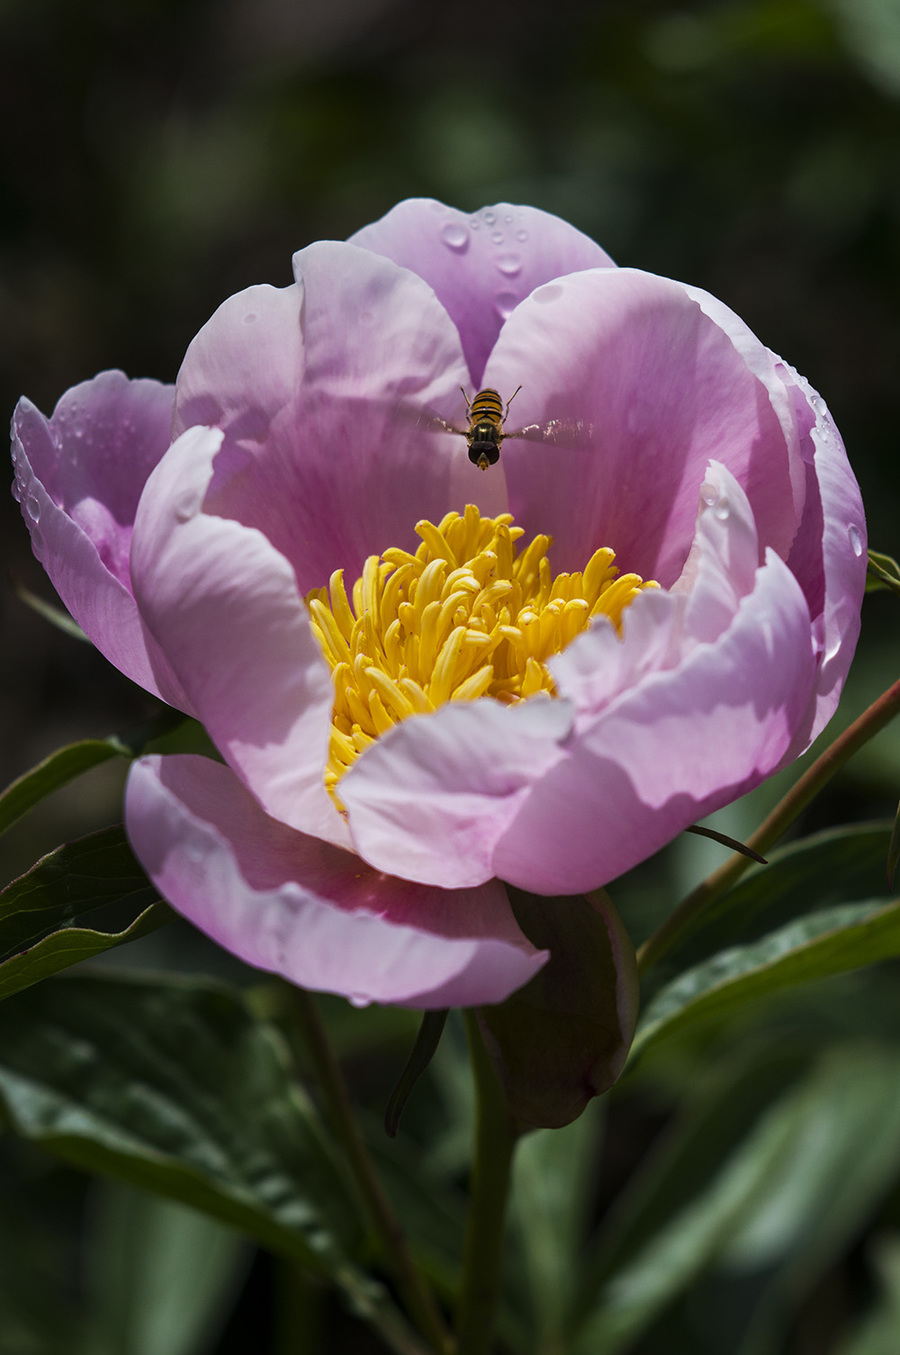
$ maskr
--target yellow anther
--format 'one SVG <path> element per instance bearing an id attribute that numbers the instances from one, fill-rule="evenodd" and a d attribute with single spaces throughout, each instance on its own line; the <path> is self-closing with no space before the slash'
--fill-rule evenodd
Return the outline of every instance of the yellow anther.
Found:
<path id="1" fill-rule="evenodd" d="M 620 630 L 622 613 L 641 589 L 657 586 L 631 574 L 619 577 L 612 551 L 604 547 L 593 554 L 582 572 L 553 576 L 548 555 L 552 538 L 539 534 L 520 552 L 517 545 L 523 534 L 508 514 L 486 519 L 470 504 L 463 515 L 448 512 L 438 525 L 424 520 L 415 526 L 421 542 L 414 554 L 395 546 L 368 558 L 348 597 L 341 569 L 333 572 L 327 588 L 313 589 L 307 596 L 312 625 L 332 670 L 335 689 L 332 734 L 324 784 L 340 807 L 338 783 L 357 755 L 400 720 L 428 713 L 447 701 L 469 701 L 485 696 L 510 704 L 541 693 L 556 694 L 545 660 L 565 648 L 601 614 Z"/>

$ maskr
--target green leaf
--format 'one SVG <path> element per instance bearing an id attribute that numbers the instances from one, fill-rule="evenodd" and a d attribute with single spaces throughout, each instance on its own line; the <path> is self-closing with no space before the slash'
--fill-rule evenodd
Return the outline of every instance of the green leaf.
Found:
<path id="1" fill-rule="evenodd" d="M 88 644 L 92 643 L 89 638 L 75 620 L 65 610 L 43 599 L 22 585 L 14 582 L 14 590 L 21 601 L 71 638 L 77 639 Z"/>
<path id="2" fill-rule="evenodd" d="M 636 1017 L 637 981 L 634 951 L 608 896 L 600 889 L 590 897 L 544 898 L 509 888 L 510 898 L 519 925 L 534 945 L 552 952 L 549 960 L 536 976 L 501 1004 L 479 1008 L 478 1018 L 512 1115 L 535 1127 L 558 1128 L 578 1118 L 591 1098 L 603 1093 L 614 1083 L 624 1064 Z"/>
<path id="3" fill-rule="evenodd" d="M 676 978 L 657 994 L 643 1015 L 632 1049 L 634 1058 L 657 1041 L 711 1017 L 724 1015 L 765 995 L 815 979 L 844 972 L 900 954 L 900 901 L 886 903 L 882 898 L 859 903 L 839 905 L 806 916 L 748 945 L 729 948 Z"/>
<path id="4" fill-rule="evenodd" d="M 240 1234 L 198 1211 L 120 1183 L 98 1182 L 88 1217 L 92 1225 L 88 1240 L 89 1355 L 204 1355 L 210 1348 L 238 1296 L 248 1260 L 246 1243 Z"/>
<path id="5" fill-rule="evenodd" d="M 893 890 L 894 880 L 898 863 L 900 863 L 900 803 L 898 806 L 888 846 L 886 869 L 888 888 Z"/>
<path id="6" fill-rule="evenodd" d="M 11 957 L 0 964 L 0 1001 L 71 966 L 149 934 L 173 919 L 174 915 L 167 904 L 157 901 L 141 911 L 131 924 L 119 931 L 107 932 L 87 928 L 65 927 L 44 938 L 22 953 Z"/>
<path id="7" fill-rule="evenodd" d="M 851 1043 L 830 1053 L 800 1082 L 750 1121 L 728 1155 L 712 1154 L 703 1183 L 693 1180 L 690 1192 L 669 1193 L 670 1212 L 644 1233 L 642 1245 L 616 1259 L 593 1295 L 593 1307 L 568 1348 L 576 1355 L 617 1355 L 663 1317 L 669 1305 L 709 1268 L 720 1264 L 730 1276 L 771 1274 L 753 1313 L 742 1319 L 740 1355 L 765 1355 L 782 1345 L 776 1335 L 843 1247 L 857 1235 L 861 1223 L 900 1168 L 900 1061 L 895 1050 Z M 668 1161 L 669 1173 L 679 1165 L 677 1157 Z"/>
<path id="8" fill-rule="evenodd" d="M 168 907 L 158 902 L 157 892 L 132 854 L 121 826 L 113 826 L 54 850 L 0 893 L 0 997 L 5 997 L 72 964 L 150 932 L 172 917 Z M 88 913 L 103 907 L 114 925 L 110 931 L 74 926 Z"/>
<path id="9" fill-rule="evenodd" d="M 598 1161 L 602 1103 L 595 1100 L 578 1120 L 559 1130 L 538 1130 L 523 1137 L 517 1147 L 513 1170 L 512 1217 L 517 1225 L 523 1257 L 523 1288 L 538 1350 L 566 1350 L 565 1337 L 580 1284 Z"/>
<path id="10" fill-rule="evenodd" d="M 19 818 L 55 791 L 92 768 L 114 757 L 134 758 L 140 755 L 148 744 L 169 733 L 177 726 L 196 726 L 197 722 L 170 708 L 165 708 L 150 720 L 122 733 L 99 739 L 88 739 L 58 749 L 36 766 L 12 782 L 0 795 L 0 835 Z"/>
<path id="11" fill-rule="evenodd" d="M 291 1079 L 285 1048 L 274 1029 L 254 1020 L 239 997 L 221 985 L 203 981 L 167 981 L 99 976 L 67 976 L 25 991 L 0 1006 L 0 1105 L 13 1131 L 89 1171 L 112 1175 L 206 1212 L 245 1231 L 273 1249 L 294 1257 L 310 1270 L 335 1276 L 348 1268 L 348 1255 L 360 1247 L 361 1233 L 355 1202 L 312 1105 Z"/>
<path id="12" fill-rule="evenodd" d="M 751 870 L 705 913 L 701 925 L 648 972 L 643 985 L 643 1002 L 676 975 L 730 946 L 758 939 L 800 915 L 837 904 L 876 896 L 884 892 L 885 868 L 890 832 L 889 824 L 857 824 L 818 833 L 773 851 L 768 866 Z"/>
<path id="13" fill-rule="evenodd" d="M 881 591 L 888 588 L 900 594 L 900 565 L 890 556 L 880 552 L 869 550 L 868 555 L 866 586 L 866 592 Z"/>

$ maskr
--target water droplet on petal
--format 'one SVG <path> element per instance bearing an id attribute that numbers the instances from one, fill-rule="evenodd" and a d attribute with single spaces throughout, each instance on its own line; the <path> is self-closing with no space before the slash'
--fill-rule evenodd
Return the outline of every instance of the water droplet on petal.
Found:
<path id="1" fill-rule="evenodd" d="M 25 511 L 28 518 L 35 523 L 39 522 L 41 511 L 41 506 L 39 500 L 32 495 L 27 498 L 25 504 Z"/>
<path id="2" fill-rule="evenodd" d="M 821 416 L 827 415 L 828 409 L 826 402 L 819 396 L 815 396 L 812 401 L 812 405 L 817 414 Z"/>
<path id="3" fill-rule="evenodd" d="M 522 229 L 516 233 L 516 237 L 517 241 L 523 243 L 529 239 L 528 230 Z"/>
<path id="4" fill-rule="evenodd" d="M 35 527 L 31 532 L 31 543 L 34 556 L 41 562 L 44 556 L 44 543 L 42 533 Z"/>
<path id="5" fill-rule="evenodd" d="M 485 222 L 488 226 L 493 226 L 495 222 L 496 218 L 494 213 L 489 212 L 485 212 L 483 218 Z"/>
<path id="6" fill-rule="evenodd" d="M 496 266 L 500 272 L 509 277 L 517 276 L 521 271 L 522 265 L 518 256 L 514 254 L 508 254 L 500 256 L 496 260 Z"/>
<path id="7" fill-rule="evenodd" d="M 180 501 L 176 501 L 173 507 L 174 515 L 179 522 L 187 522 L 194 516 L 195 510 L 195 502 L 193 494 L 183 496 Z"/>
<path id="8" fill-rule="evenodd" d="M 498 246 L 503 244 L 505 239 L 504 235 L 501 230 L 492 233 L 491 239 L 493 244 Z"/>
<path id="9" fill-rule="evenodd" d="M 18 479 L 15 479 L 11 487 L 11 492 L 14 499 L 19 503 L 21 499 L 21 489 L 19 485 Z"/>
<path id="10" fill-rule="evenodd" d="M 351 994 L 348 999 L 351 1005 L 356 1008 L 361 1009 L 365 1008 L 372 1004 L 369 997 L 359 994 Z"/>
<path id="11" fill-rule="evenodd" d="M 472 219 L 469 224 L 472 231 L 479 229 L 479 221 Z"/>
<path id="12" fill-rule="evenodd" d="M 497 309 L 502 319 L 506 320 L 519 303 L 520 298 L 517 293 L 502 291 L 496 295 L 495 301 Z"/>
<path id="13" fill-rule="evenodd" d="M 700 487 L 699 495 L 701 504 L 706 507 L 711 507 L 715 505 L 719 497 L 719 492 L 716 486 L 709 482 L 703 482 Z"/>
<path id="14" fill-rule="evenodd" d="M 540 288 L 534 292 L 534 299 L 541 304 L 549 304 L 559 299 L 563 294 L 563 287 L 557 283 L 551 283 Z"/>
<path id="15" fill-rule="evenodd" d="M 863 552 L 863 540 L 861 531 L 855 524 L 851 524 L 848 529 L 848 535 L 851 547 L 854 553 L 857 557 L 861 556 Z"/>
<path id="16" fill-rule="evenodd" d="M 469 237 L 463 225 L 457 221 L 445 222 L 440 231 L 441 238 L 446 246 L 455 251 L 463 251 L 468 247 Z M 477 223 L 470 223 L 474 229 Z"/>
<path id="17" fill-rule="evenodd" d="M 204 843 L 196 840 L 189 840 L 185 846 L 185 853 L 189 861 L 196 863 L 202 862 L 206 857 L 206 849 Z"/>
<path id="18" fill-rule="evenodd" d="M 717 500 L 712 509 L 714 515 L 717 520 L 722 521 L 727 520 L 730 514 L 730 504 L 727 495 L 722 494 Z"/>

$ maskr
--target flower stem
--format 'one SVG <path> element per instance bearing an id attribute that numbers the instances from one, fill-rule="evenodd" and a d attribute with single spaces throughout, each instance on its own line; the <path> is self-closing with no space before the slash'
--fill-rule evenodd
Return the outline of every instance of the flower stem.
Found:
<path id="1" fill-rule="evenodd" d="M 452 1348 L 452 1342 L 430 1289 L 412 1257 L 405 1235 L 379 1179 L 358 1124 L 341 1070 L 330 1044 L 314 998 L 303 989 L 296 988 L 297 1009 L 308 1048 L 334 1130 L 338 1134 L 394 1279 L 412 1320 L 433 1351 L 448 1355 Z"/>
<path id="2" fill-rule="evenodd" d="M 900 680 L 869 706 L 819 757 L 796 782 L 747 842 L 748 847 L 761 854 L 765 854 L 838 770 L 900 711 Z M 747 857 L 736 853 L 696 887 L 637 951 L 638 971 L 643 973 L 674 945 L 697 921 L 705 911 L 733 885 L 753 862 Z"/>
<path id="3" fill-rule="evenodd" d="M 515 1125 L 507 1107 L 484 1044 L 474 1011 L 465 1011 L 465 1017 L 476 1092 L 477 1114 L 474 1156 L 470 1191 L 471 1201 L 466 1227 L 461 1294 L 457 1319 L 457 1339 L 460 1355 L 488 1355 L 492 1348 L 492 1337 L 499 1286 L 510 1171 L 516 1139 Z"/>

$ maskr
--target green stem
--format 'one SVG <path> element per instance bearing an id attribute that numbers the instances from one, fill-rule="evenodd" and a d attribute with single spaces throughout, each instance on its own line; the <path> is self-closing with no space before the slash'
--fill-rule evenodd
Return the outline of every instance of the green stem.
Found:
<path id="1" fill-rule="evenodd" d="M 833 742 L 797 781 L 748 841 L 746 845 L 763 856 L 846 761 L 887 725 L 900 710 L 900 680 L 884 693 Z M 643 973 L 674 945 L 697 921 L 704 912 L 734 884 L 752 863 L 748 857 L 736 853 L 694 889 L 637 951 L 638 971 Z"/>
<path id="2" fill-rule="evenodd" d="M 433 1351 L 448 1355 L 452 1348 L 451 1339 L 429 1287 L 413 1259 L 405 1235 L 379 1179 L 358 1124 L 340 1066 L 333 1052 L 313 996 L 298 987 L 296 993 L 298 1014 L 303 1026 L 306 1043 L 327 1107 L 332 1126 L 340 1139 L 392 1274 L 412 1320 Z"/>
<path id="3" fill-rule="evenodd" d="M 465 1017 L 476 1092 L 477 1114 L 474 1157 L 470 1190 L 471 1200 L 466 1229 L 461 1293 L 457 1321 L 457 1342 L 460 1355 L 490 1355 L 499 1287 L 505 1224 L 505 1215 L 513 1153 L 516 1139 L 515 1127 L 484 1045 L 474 1011 L 465 1011 Z"/>

